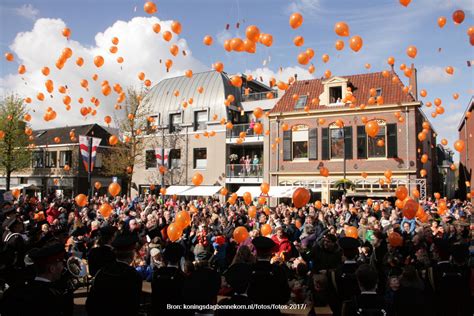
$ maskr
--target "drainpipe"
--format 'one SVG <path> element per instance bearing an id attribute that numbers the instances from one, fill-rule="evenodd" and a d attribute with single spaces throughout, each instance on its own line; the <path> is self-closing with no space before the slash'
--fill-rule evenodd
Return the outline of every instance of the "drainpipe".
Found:
<path id="1" fill-rule="evenodd" d="M 188 160 L 189 154 L 188 156 L 189 146 L 189 141 L 188 143 L 189 137 L 188 130 L 188 126 L 186 126 L 186 147 L 185 145 L 186 156 L 185 175 L 185 185 L 188 185 L 188 164 L 189 166 Z"/>
<path id="2" fill-rule="evenodd" d="M 408 133 L 409 125 L 409 110 L 407 106 L 405 106 L 405 131 L 406 135 L 405 139 L 406 143 L 406 158 L 407 156 L 406 165 L 406 170 L 408 171 L 410 167 L 409 154 L 409 131 Z M 408 189 L 411 190 L 410 181 L 410 176 L 408 173 L 407 185 L 408 183 Z M 416 126 L 415 128 L 415 136 L 416 134 Z M 415 163 L 415 170 L 416 168 L 416 161 Z M 398 136 L 398 132 L 397 130 L 397 134 Z M 415 138 L 415 142 L 416 144 L 416 140 Z"/>
<path id="3" fill-rule="evenodd" d="M 279 155 L 280 149 L 280 143 L 278 143 L 277 154 L 277 166 L 276 171 L 279 172 L 279 157 L 280 153 Z M 277 125 L 277 133 L 278 137 L 280 136 L 279 132 L 280 120 L 279 116 L 277 116 L 277 121 L 276 119 Z M 281 116 L 281 113 L 280 114 Z"/>

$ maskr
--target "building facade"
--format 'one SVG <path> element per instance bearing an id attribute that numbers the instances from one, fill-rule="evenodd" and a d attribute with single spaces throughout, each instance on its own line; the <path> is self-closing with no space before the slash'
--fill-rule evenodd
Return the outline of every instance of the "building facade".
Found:
<path id="1" fill-rule="evenodd" d="M 428 130 L 422 142 L 417 136 L 423 129 L 422 125 L 427 119 L 416 96 L 416 70 L 409 83 L 414 94 L 404 92 L 402 83 L 395 73 L 385 76 L 381 73 L 373 73 L 358 75 L 299 81 L 293 84 L 270 112 L 269 119 L 270 133 L 269 137 L 270 155 L 268 163 L 270 186 L 305 186 L 313 190 L 313 198 L 331 201 L 342 196 L 343 190 L 340 185 L 342 179 L 350 180 L 350 190 L 346 192 L 348 197 L 368 196 L 385 198 L 392 196 L 397 185 L 406 184 L 410 190 L 417 188 L 423 198 L 432 192 L 433 177 L 436 177 L 436 135 L 433 130 Z M 365 122 L 373 120 L 378 122 L 379 130 L 375 138 L 366 135 Z M 346 100 L 351 92 L 356 99 L 357 106 Z M 323 176 L 320 171 L 324 166 L 329 172 L 329 176 Z M 387 171 L 392 173 L 390 184 L 384 176 Z M 379 97 L 381 105 L 371 104 L 371 97 L 375 100 Z M 423 164 L 420 159 L 424 153 L 429 157 Z M 368 105 L 359 107 L 363 102 Z"/>
<path id="2" fill-rule="evenodd" d="M 257 184 L 262 183 L 263 173 L 263 136 L 254 135 L 251 126 L 257 121 L 251 116 L 253 104 L 261 104 L 263 108 L 271 108 L 277 101 L 263 100 L 263 95 L 270 93 L 277 98 L 277 92 L 258 82 L 242 76 L 243 83 L 241 89 L 230 85 L 228 74 L 210 71 L 195 74 L 190 78 L 184 76 L 165 79 L 154 86 L 143 100 L 149 110 L 150 127 L 143 137 L 145 145 L 143 163 L 135 164 L 132 182 L 133 194 L 148 192 L 152 184 L 156 191 L 162 186 L 168 188 L 168 194 L 179 194 L 193 187 L 192 179 L 194 174 L 199 173 L 203 176 L 200 195 L 213 195 L 217 188 L 234 185 Z M 252 168 L 246 168 L 245 162 L 240 163 L 242 155 L 252 157 Z M 245 132 L 247 136 L 242 144 L 236 144 L 241 132 Z M 157 159 L 156 154 L 159 148 L 165 148 L 163 158 Z M 164 165 L 167 170 L 162 175 L 159 166 Z M 227 123 L 233 124 L 230 129 Z"/>
<path id="3" fill-rule="evenodd" d="M 438 188 L 435 188 L 442 196 L 451 199 L 455 197 L 456 189 L 457 185 L 456 180 L 456 167 L 454 164 L 454 152 L 450 149 L 438 144 L 436 149 L 437 151 L 438 173 L 439 177 L 439 184 Z"/>
<path id="4" fill-rule="evenodd" d="M 88 194 L 88 177 L 79 148 L 79 135 L 91 136 L 103 139 L 97 150 L 96 160 L 92 176 L 92 183 L 101 182 L 102 186 L 100 193 L 105 193 L 108 185 L 112 182 L 112 177 L 106 176 L 103 171 L 102 164 L 103 157 L 110 148 L 108 144 L 108 139 L 112 134 L 110 129 L 96 124 L 38 130 L 32 132 L 34 147 L 32 151 L 32 159 L 30 167 L 18 172 L 14 172 L 11 176 L 11 188 L 17 188 L 29 193 L 39 193 L 43 195 L 55 194 L 67 196 L 74 196 L 80 193 Z M 6 182 L 5 175 L 0 175 L 0 187 L 5 187 Z"/>
<path id="5" fill-rule="evenodd" d="M 474 123 L 471 117 L 474 109 L 474 97 L 471 98 L 465 111 L 458 127 L 459 139 L 464 141 L 465 145 L 464 151 L 460 152 L 459 177 L 459 191 L 458 198 L 464 199 L 468 193 L 472 190 L 472 184 L 473 178 L 472 176 L 474 168 Z M 471 199 L 473 198 L 471 195 Z"/>

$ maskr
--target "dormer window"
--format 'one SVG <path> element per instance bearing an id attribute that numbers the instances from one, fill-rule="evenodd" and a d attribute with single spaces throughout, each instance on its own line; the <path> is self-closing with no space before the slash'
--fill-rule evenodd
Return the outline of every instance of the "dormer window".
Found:
<path id="1" fill-rule="evenodd" d="M 295 105 L 295 109 L 300 109 L 304 108 L 307 102 L 308 95 L 300 95 Z"/>
<path id="2" fill-rule="evenodd" d="M 382 88 L 376 88 L 376 90 L 375 88 L 376 92 L 374 96 L 372 97 L 376 98 L 377 98 L 377 97 L 382 95 Z"/>
<path id="3" fill-rule="evenodd" d="M 334 87 L 330 87 L 329 90 L 329 103 L 331 104 L 342 103 L 342 86 L 336 86 Z"/>

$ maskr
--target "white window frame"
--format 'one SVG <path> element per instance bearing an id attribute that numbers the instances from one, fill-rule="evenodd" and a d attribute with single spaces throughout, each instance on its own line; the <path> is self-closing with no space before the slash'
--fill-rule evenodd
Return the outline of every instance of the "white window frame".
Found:
<path id="1" fill-rule="evenodd" d="M 193 169 L 198 170 L 206 170 L 207 168 L 207 158 L 208 156 L 207 147 L 196 147 L 198 148 L 193 148 Z M 195 156 L 195 151 L 198 150 L 202 150 L 203 148 L 206 152 L 206 159 L 196 159 Z"/>
<path id="2" fill-rule="evenodd" d="M 309 161 L 309 154 L 308 150 L 309 144 L 309 130 L 308 126 L 304 125 L 298 125 L 300 126 L 296 126 L 296 130 L 292 132 L 292 161 L 296 162 L 300 162 Z M 307 156 L 305 159 L 304 157 L 296 158 L 294 156 L 294 143 L 296 142 L 306 142 Z"/>
<path id="3" fill-rule="evenodd" d="M 343 132 L 343 146 L 345 146 L 344 135 L 344 126 L 342 127 L 337 126 L 335 123 L 333 123 L 329 125 L 329 133 L 328 138 L 329 136 L 329 160 L 334 161 L 342 161 L 344 160 L 344 156 L 342 158 L 333 158 L 332 155 L 332 135 L 331 130 L 337 129 L 341 129 Z M 344 152 L 343 151 L 343 156 L 344 154 Z"/>

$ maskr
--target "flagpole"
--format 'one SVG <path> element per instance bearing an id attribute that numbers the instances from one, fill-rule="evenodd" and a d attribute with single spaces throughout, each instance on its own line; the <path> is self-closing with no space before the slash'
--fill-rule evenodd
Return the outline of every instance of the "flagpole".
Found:
<path id="1" fill-rule="evenodd" d="M 92 185 L 92 178 L 91 180 L 92 172 L 91 173 L 92 165 L 92 152 L 93 138 L 91 137 L 88 138 L 89 144 L 88 149 L 89 153 L 88 166 L 88 193 L 89 199 L 91 199 L 93 194 Z"/>

